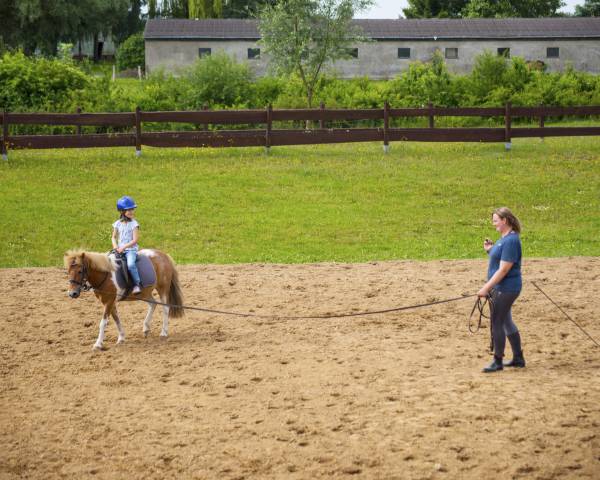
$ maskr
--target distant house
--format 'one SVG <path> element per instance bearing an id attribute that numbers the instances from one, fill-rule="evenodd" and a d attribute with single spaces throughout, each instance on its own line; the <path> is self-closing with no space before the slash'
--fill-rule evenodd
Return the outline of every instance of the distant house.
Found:
<path id="1" fill-rule="evenodd" d="M 600 73 L 600 17 L 582 18 L 438 19 L 354 20 L 355 24 L 362 28 L 364 36 L 373 41 L 356 44 L 352 49 L 353 58 L 336 62 L 333 68 L 340 77 L 368 76 L 375 79 L 390 78 L 407 69 L 410 62 L 430 60 L 437 49 L 444 56 L 449 70 L 458 73 L 466 73 L 472 69 L 476 56 L 487 50 L 499 55 L 523 57 L 526 61 L 542 61 L 550 71 L 559 71 L 570 65 L 577 70 Z M 154 19 L 147 22 L 145 32 L 146 72 L 162 67 L 171 71 L 190 65 L 199 57 L 222 51 L 250 64 L 258 75 L 266 74 L 268 59 L 261 51 L 258 20 L 224 19 L 184 20 L 179 19 Z"/>
<path id="2" fill-rule="evenodd" d="M 87 58 L 100 60 L 101 59 L 113 59 L 115 55 L 116 49 L 112 36 L 108 35 L 99 34 L 97 35 L 88 35 L 76 43 L 73 47 L 72 52 L 74 57 L 79 59 L 87 57 Z"/>

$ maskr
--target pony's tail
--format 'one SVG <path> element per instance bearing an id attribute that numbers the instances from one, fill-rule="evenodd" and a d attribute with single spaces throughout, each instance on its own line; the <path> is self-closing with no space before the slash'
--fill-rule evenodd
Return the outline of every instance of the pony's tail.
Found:
<path id="1" fill-rule="evenodd" d="M 183 306 L 183 296 L 181 288 L 179 283 L 178 274 L 173 261 L 169 256 L 169 260 L 170 260 L 173 267 L 173 273 L 169 291 L 168 299 L 168 303 L 176 306 L 170 307 L 169 312 L 169 318 L 178 318 L 183 316 L 185 312 Z"/>

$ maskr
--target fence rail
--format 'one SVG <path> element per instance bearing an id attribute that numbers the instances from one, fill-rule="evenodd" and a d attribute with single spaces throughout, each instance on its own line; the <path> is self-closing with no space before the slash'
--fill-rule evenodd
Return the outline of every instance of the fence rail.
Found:
<path id="1" fill-rule="evenodd" d="M 81 113 L 80 109 L 75 113 L 24 113 L 0 112 L 0 122 L 2 126 L 1 153 L 5 160 L 9 149 L 20 148 L 40 149 L 53 148 L 74 148 L 134 146 L 138 155 L 143 145 L 158 147 L 229 147 L 295 145 L 382 141 L 387 153 L 390 141 L 458 142 L 504 142 L 509 149 L 512 138 L 564 136 L 600 136 L 600 127 L 544 127 L 547 117 L 578 116 L 600 116 L 600 106 L 556 107 L 552 106 L 514 107 L 509 103 L 502 107 L 472 107 L 460 108 L 438 107 L 431 104 L 421 108 L 390 108 L 387 101 L 381 109 L 326 109 L 322 103 L 318 109 L 287 109 L 273 110 L 269 105 L 265 110 L 197 111 L 144 112 L 137 108 L 135 112 L 115 113 Z M 492 128 L 439 128 L 435 126 L 435 117 L 459 117 L 504 118 L 504 127 Z M 42 135 L 10 135 L 11 125 L 75 126 L 76 134 Z M 143 130 L 143 122 L 174 123 L 189 123 L 202 126 L 203 130 L 151 132 Z M 369 128 L 326 128 L 328 121 L 382 120 L 382 126 Z M 429 128 L 390 128 L 392 119 L 426 117 L 429 121 Z M 292 121 L 318 122 L 318 128 L 292 129 L 273 129 L 273 122 L 287 122 Z M 82 126 L 131 128 L 131 133 L 104 133 L 82 134 Z M 209 125 L 248 125 L 262 124 L 265 128 L 228 130 L 209 130 Z M 512 118 L 539 118 L 539 127 L 512 127 Z"/>

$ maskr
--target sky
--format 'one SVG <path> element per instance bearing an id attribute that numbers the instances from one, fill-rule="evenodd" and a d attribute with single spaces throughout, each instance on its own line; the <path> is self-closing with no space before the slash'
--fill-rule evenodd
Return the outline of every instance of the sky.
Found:
<path id="1" fill-rule="evenodd" d="M 368 11 L 357 15 L 355 18 L 384 19 L 394 19 L 398 18 L 398 14 L 402 13 L 402 9 L 408 6 L 408 0 L 375 0 L 375 6 Z M 584 0 L 564 0 L 566 5 L 560 10 L 564 12 L 573 13 L 575 5 L 584 3 Z"/>

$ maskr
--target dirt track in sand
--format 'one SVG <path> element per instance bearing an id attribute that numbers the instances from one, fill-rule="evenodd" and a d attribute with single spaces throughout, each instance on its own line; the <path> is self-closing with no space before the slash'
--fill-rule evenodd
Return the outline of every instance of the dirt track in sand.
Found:
<path id="1" fill-rule="evenodd" d="M 406 312 L 332 320 L 259 320 L 193 312 L 171 322 L 169 340 L 159 341 L 160 315 L 156 311 L 151 338 L 144 339 L 141 332 L 145 307 L 140 303 L 119 305 L 127 336 L 126 344 L 117 347 L 114 323 L 107 330 L 107 351 L 92 353 L 102 309 L 90 293 L 75 301 L 66 297 L 66 276 L 61 269 L 0 269 L 0 345 L 0 478 L 59 478 L 287 478 L 478 479 L 492 476 L 533 479 L 600 478 L 600 350 L 528 283 L 512 311 L 522 333 L 528 367 L 486 376 L 479 371 L 488 360 L 486 330 L 472 336 L 466 329 L 472 299 Z M 195 266 L 179 267 L 186 303 L 227 310 L 298 315 L 383 309 L 473 293 L 480 286 L 485 267 L 483 260 L 354 264 Z M 600 258 L 528 259 L 524 266 L 525 281 L 536 281 L 577 321 L 600 340 Z"/>

